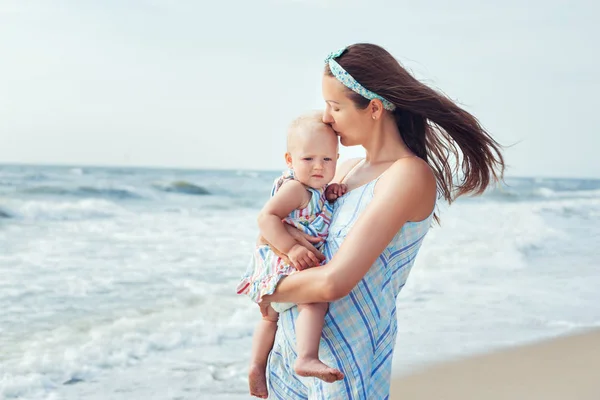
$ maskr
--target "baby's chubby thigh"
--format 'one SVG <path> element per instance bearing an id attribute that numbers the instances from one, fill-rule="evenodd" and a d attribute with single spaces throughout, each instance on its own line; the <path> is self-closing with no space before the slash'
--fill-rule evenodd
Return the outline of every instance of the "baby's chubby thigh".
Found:
<path id="1" fill-rule="evenodd" d="M 273 308 L 271 303 L 269 303 L 263 304 L 259 303 L 259 306 L 261 310 L 262 318 L 264 321 L 273 322 L 278 322 L 279 317 L 279 313 Z"/>

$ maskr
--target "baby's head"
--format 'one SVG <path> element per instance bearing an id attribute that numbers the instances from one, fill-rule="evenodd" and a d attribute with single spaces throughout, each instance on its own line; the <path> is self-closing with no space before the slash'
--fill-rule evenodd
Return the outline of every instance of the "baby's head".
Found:
<path id="1" fill-rule="evenodd" d="M 318 189 L 326 186 L 334 178 L 338 156 L 338 137 L 330 126 L 322 122 L 322 111 L 315 111 L 302 115 L 293 121 L 289 127 L 287 139 L 287 151 L 285 155 L 286 162 L 289 168 L 293 169 L 296 179 L 307 186 Z"/>

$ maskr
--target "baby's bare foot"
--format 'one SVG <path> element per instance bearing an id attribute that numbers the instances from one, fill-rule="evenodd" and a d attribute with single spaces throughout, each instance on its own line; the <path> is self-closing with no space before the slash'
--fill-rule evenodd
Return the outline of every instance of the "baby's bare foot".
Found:
<path id="1" fill-rule="evenodd" d="M 266 399 L 268 396 L 268 394 L 265 371 L 265 367 L 257 365 L 251 365 L 249 371 L 249 377 L 248 375 L 250 394 L 253 396 L 260 398 Z"/>
<path id="2" fill-rule="evenodd" d="M 329 383 L 344 379 L 344 374 L 340 371 L 334 368 L 328 366 L 317 359 L 309 358 L 298 358 L 295 363 L 295 370 L 298 375 L 306 377 L 315 377 Z"/>

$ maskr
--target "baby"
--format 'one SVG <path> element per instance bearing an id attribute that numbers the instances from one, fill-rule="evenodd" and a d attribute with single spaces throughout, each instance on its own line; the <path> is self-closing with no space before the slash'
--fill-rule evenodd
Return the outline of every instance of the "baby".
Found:
<path id="1" fill-rule="evenodd" d="M 249 374 L 249 383 L 251 395 L 267 399 L 266 365 L 276 334 L 278 314 L 294 306 L 290 304 L 276 303 L 266 304 L 262 303 L 262 296 L 272 294 L 280 280 L 297 271 L 321 264 L 319 259 L 308 249 L 298 244 L 285 228 L 284 222 L 323 240 L 315 246 L 320 249 L 327 235 L 332 211 L 331 203 L 346 192 L 345 185 L 329 184 L 335 174 L 338 151 L 338 139 L 332 128 L 322 122 L 320 111 L 300 116 L 291 125 L 288 132 L 285 160 L 289 169 L 274 182 L 270 198 L 259 214 L 258 221 L 261 236 L 268 244 L 258 243 L 248 268 L 237 289 L 237 294 L 245 294 L 261 306 L 262 319 L 255 329 Z M 317 377 L 328 383 L 343 379 L 342 372 L 326 365 L 319 360 L 318 351 L 324 320 L 328 307 L 327 303 L 298 304 L 299 315 L 295 324 L 298 356 L 294 367 L 297 375 Z M 273 251 L 270 245 L 285 255 L 287 259 L 281 257 Z"/>

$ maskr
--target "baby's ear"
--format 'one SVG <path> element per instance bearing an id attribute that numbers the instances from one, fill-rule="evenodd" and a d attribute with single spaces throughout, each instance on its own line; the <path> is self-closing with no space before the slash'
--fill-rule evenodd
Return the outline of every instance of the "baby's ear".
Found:
<path id="1" fill-rule="evenodd" d="M 287 152 L 285 154 L 285 159 L 287 166 L 291 168 L 292 166 L 292 158 L 291 153 Z"/>

